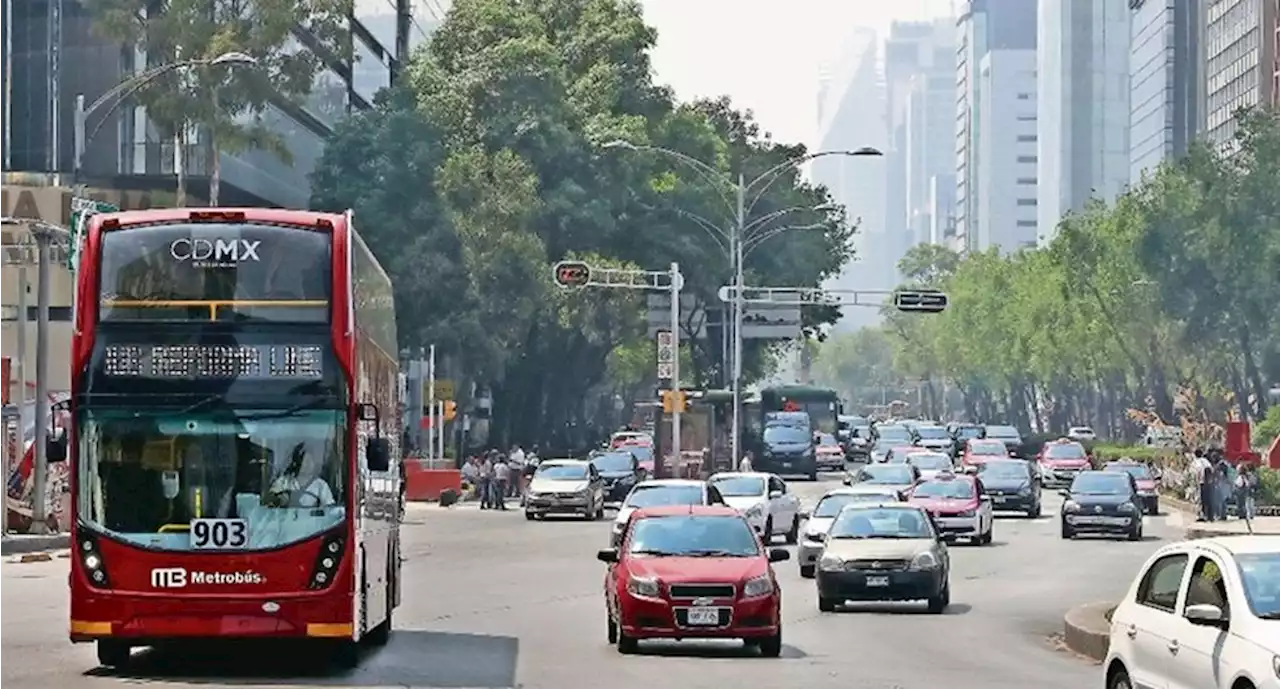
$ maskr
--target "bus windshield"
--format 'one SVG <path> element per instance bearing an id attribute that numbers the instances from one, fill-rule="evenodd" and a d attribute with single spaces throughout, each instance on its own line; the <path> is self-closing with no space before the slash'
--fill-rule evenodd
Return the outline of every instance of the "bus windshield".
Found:
<path id="1" fill-rule="evenodd" d="M 88 406 L 80 410 L 78 447 L 79 515 L 84 522 L 122 540 L 149 548 L 182 551 L 214 547 L 254 550 L 271 549 L 302 540 L 341 524 L 346 514 L 347 474 L 345 461 L 346 412 L 335 409 L 271 409 L 216 406 L 186 413 L 181 409 L 112 408 Z M 214 544 L 191 527 L 193 519 L 225 519 L 230 540 Z"/>

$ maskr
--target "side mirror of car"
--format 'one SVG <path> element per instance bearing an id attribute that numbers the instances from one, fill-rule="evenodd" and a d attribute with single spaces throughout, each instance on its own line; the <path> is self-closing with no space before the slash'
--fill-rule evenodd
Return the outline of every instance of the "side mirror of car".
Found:
<path id="1" fill-rule="evenodd" d="M 597 554 L 597 560 L 606 563 L 616 563 L 618 560 L 618 551 L 613 548 L 599 550 Z"/>
<path id="2" fill-rule="evenodd" d="M 791 556 L 789 551 L 779 548 L 769 549 L 768 558 L 771 563 L 780 562 L 789 560 Z"/>
<path id="3" fill-rule="evenodd" d="M 808 511 L 800 511 L 797 516 L 801 519 L 805 520 L 809 519 L 811 515 Z"/>
<path id="4" fill-rule="evenodd" d="M 1064 498 L 1068 498 L 1068 500 L 1071 496 L 1071 495 L 1069 490 L 1060 490 L 1059 495 Z"/>
<path id="5" fill-rule="evenodd" d="M 843 485 L 848 486 L 852 485 L 853 482 L 851 477 L 846 476 L 842 481 Z"/>
<path id="6" fill-rule="evenodd" d="M 939 540 L 944 543 L 951 544 L 955 543 L 957 540 L 957 534 L 948 532 L 944 532 L 939 535 Z"/>
<path id="7" fill-rule="evenodd" d="M 993 498 L 989 495 L 982 495 L 979 499 L 983 502 L 991 502 Z"/>
<path id="8" fill-rule="evenodd" d="M 390 446 L 389 442 L 386 438 L 378 437 L 368 438 L 366 445 L 366 462 L 370 471 L 382 472 L 389 470 L 390 460 Z"/>
<path id="9" fill-rule="evenodd" d="M 1218 606 L 1210 604 L 1196 604 L 1185 607 L 1184 616 L 1192 625 L 1225 628 L 1230 620 L 1224 611 Z"/>
<path id="10" fill-rule="evenodd" d="M 783 495 L 782 491 L 774 490 L 769 493 L 768 497 L 771 499 L 780 499 Z"/>

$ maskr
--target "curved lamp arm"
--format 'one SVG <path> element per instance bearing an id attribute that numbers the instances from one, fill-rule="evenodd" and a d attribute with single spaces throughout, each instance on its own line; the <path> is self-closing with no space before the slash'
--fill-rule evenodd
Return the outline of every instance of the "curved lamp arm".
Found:
<path id="1" fill-rule="evenodd" d="M 633 151 L 658 153 L 680 161 L 696 171 L 709 186 L 719 189 L 722 201 L 731 214 L 734 210 L 734 207 L 725 191 L 727 184 L 723 173 L 704 162 L 679 151 L 659 146 L 645 145 L 638 145 L 622 140 L 615 140 L 603 144 L 602 148 L 609 149 L 620 148 Z"/>
<path id="2" fill-rule="evenodd" d="M 854 150 L 827 150 L 795 157 L 782 162 L 769 169 L 746 184 L 745 191 L 749 193 L 754 190 L 757 184 L 763 183 L 762 187 L 750 198 L 746 205 L 746 214 L 750 215 L 751 210 L 778 179 L 786 172 L 815 159 L 836 155 L 854 157 L 862 157 L 883 156 L 882 152 L 869 146 Z"/>

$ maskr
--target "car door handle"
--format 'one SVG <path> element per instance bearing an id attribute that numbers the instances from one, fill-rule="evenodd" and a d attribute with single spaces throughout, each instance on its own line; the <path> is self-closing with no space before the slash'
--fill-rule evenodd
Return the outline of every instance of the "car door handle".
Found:
<path id="1" fill-rule="evenodd" d="M 1167 647 L 1171 654 L 1177 654 L 1179 650 L 1179 644 L 1176 640 L 1172 640 L 1168 642 Z"/>
<path id="2" fill-rule="evenodd" d="M 1127 636 L 1131 639 L 1136 638 L 1138 631 L 1135 625 L 1130 624 L 1126 631 Z"/>

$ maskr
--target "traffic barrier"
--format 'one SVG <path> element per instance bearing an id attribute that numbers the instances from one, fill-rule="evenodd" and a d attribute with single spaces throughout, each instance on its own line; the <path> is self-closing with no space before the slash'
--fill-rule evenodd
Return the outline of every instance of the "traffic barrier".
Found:
<path id="1" fill-rule="evenodd" d="M 411 460 L 405 460 L 405 492 L 406 500 L 413 501 L 437 501 L 444 490 L 452 490 L 460 494 L 462 481 L 460 471 L 456 469 L 432 469 L 423 467 L 421 463 Z"/>
<path id="2" fill-rule="evenodd" d="M 1077 606 L 1068 611 L 1064 617 L 1064 642 L 1068 649 L 1099 662 L 1104 661 L 1108 653 L 1111 622 L 1109 618 L 1116 605 L 1110 602 L 1099 602 Z"/>

